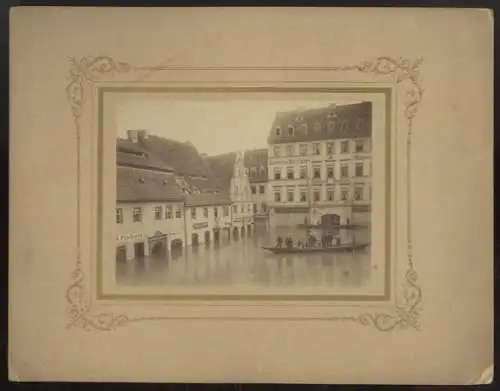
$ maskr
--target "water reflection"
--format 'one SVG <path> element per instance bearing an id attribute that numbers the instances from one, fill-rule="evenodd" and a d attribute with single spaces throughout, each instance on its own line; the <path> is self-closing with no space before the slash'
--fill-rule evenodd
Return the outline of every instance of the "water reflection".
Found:
<path id="1" fill-rule="evenodd" d="M 147 257 L 143 260 L 122 262 L 117 262 L 117 282 L 124 284 L 154 284 L 210 286 L 250 285 L 275 287 L 286 286 L 360 286 L 368 282 L 370 271 L 370 262 L 369 249 L 361 251 L 341 253 L 291 254 L 275 254 L 262 250 L 260 246 L 272 244 L 277 235 L 291 236 L 296 240 L 304 237 L 305 231 L 298 229 L 282 229 L 269 232 L 264 229 L 257 229 L 253 234 L 244 236 L 230 242 L 226 239 L 216 242 L 194 246 L 161 258 Z M 370 232 L 366 229 L 353 229 L 351 233 L 341 229 L 340 235 L 355 235 L 356 241 L 369 241 Z"/>

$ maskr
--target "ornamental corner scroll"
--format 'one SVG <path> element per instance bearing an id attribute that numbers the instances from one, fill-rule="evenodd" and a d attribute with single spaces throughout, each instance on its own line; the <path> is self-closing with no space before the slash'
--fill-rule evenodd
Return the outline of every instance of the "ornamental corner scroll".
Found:
<path id="1" fill-rule="evenodd" d="M 93 309 L 86 291 L 86 283 L 80 255 L 80 146 L 81 120 L 86 99 L 86 85 L 101 79 L 107 75 L 111 76 L 115 74 L 137 72 L 142 73 L 137 80 L 143 79 L 153 72 L 170 70 L 169 65 L 149 66 L 138 66 L 125 62 L 120 62 L 107 55 L 94 57 L 70 58 L 69 82 L 66 88 L 66 95 L 69 102 L 71 115 L 74 123 L 77 143 L 76 147 L 77 199 L 76 209 L 77 213 L 76 264 L 71 276 L 71 282 L 66 292 L 67 311 L 70 319 L 67 328 L 77 327 L 84 330 L 111 331 L 133 322 L 152 320 L 167 320 L 171 317 L 130 317 L 124 314 L 118 314 L 111 312 L 100 312 Z M 419 320 L 423 295 L 414 264 L 411 233 L 410 188 L 411 139 L 413 132 L 413 122 L 423 97 L 424 90 L 421 85 L 420 68 L 423 61 L 421 57 L 410 59 L 402 57 L 379 56 L 372 60 L 346 66 L 329 67 L 330 72 L 356 72 L 388 77 L 397 84 L 405 84 L 406 92 L 403 104 L 405 118 L 408 126 L 407 141 L 408 225 L 408 241 L 407 245 L 408 261 L 408 268 L 403 286 L 403 296 L 392 311 L 368 313 L 350 317 L 332 317 L 331 321 L 348 321 L 367 326 L 371 326 L 380 331 L 389 331 L 397 329 L 408 329 L 421 330 Z M 306 70 L 315 68 L 301 68 Z"/>

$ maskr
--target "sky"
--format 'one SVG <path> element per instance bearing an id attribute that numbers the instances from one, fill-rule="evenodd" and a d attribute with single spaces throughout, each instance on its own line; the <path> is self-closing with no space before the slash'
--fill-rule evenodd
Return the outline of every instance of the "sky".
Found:
<path id="1" fill-rule="evenodd" d="M 188 140 L 197 148 L 198 152 L 214 155 L 248 149 L 267 148 L 267 139 L 277 112 L 301 109 L 324 107 L 332 103 L 354 103 L 354 101 L 340 101 L 331 97 L 313 100 L 267 100 L 257 99 L 237 100 L 221 99 L 217 100 L 189 99 L 135 99 L 131 98 L 122 101 L 115 106 L 118 137 L 126 137 L 126 129 L 147 129 L 149 133 L 183 142 Z"/>

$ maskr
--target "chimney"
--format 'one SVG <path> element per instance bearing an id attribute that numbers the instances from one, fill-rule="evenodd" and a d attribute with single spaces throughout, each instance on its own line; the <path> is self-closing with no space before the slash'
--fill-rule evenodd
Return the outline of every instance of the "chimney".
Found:
<path id="1" fill-rule="evenodd" d="M 138 135 L 139 131 L 137 130 L 129 129 L 128 131 L 127 129 L 128 140 L 134 143 L 137 143 L 138 141 Z"/>

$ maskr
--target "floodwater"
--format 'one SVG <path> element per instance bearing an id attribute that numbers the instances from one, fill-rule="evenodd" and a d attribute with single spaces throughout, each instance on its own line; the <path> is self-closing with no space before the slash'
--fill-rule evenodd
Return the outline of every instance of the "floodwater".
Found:
<path id="1" fill-rule="evenodd" d="M 370 273 L 370 258 L 369 249 L 352 252 L 303 254 L 274 254 L 261 248 L 266 245 L 274 244 L 277 236 L 291 236 L 295 240 L 305 240 L 306 230 L 297 228 L 269 230 L 264 227 L 257 227 L 252 234 L 229 240 L 223 234 L 219 243 L 213 242 L 183 249 L 182 253 L 172 254 L 170 258 L 164 257 L 159 258 L 151 257 L 139 261 L 117 262 L 117 284 L 134 285 L 154 285 L 165 284 L 173 286 L 230 286 L 241 285 L 261 287 L 315 286 L 359 287 L 368 282 Z M 334 234 L 341 236 L 342 243 L 349 243 L 355 234 L 355 242 L 370 242 L 370 234 L 368 228 L 357 228 L 349 230 L 340 230 Z"/>

